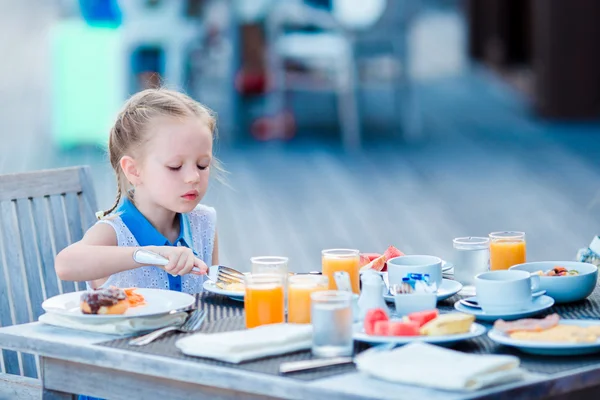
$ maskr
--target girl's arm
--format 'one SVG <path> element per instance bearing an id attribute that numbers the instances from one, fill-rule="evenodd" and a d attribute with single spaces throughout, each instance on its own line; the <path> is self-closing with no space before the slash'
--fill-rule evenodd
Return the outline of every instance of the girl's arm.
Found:
<path id="1" fill-rule="evenodd" d="M 117 247 L 117 238 L 114 230 L 109 224 L 96 224 L 89 229 L 81 240 L 65 248 L 55 258 L 55 269 L 60 279 L 70 281 L 89 281 L 106 278 L 113 274 L 141 266 L 133 260 L 133 254 L 137 247 Z"/>

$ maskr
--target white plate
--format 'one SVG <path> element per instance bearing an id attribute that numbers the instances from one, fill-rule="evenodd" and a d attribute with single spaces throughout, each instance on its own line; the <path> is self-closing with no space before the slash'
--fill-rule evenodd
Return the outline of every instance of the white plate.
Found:
<path id="1" fill-rule="evenodd" d="M 444 278 L 440 287 L 437 293 L 437 302 L 442 301 L 447 299 L 458 293 L 462 288 L 462 284 L 456 281 Z M 394 303 L 394 296 L 388 293 L 384 294 L 385 300 L 391 303 Z"/>
<path id="2" fill-rule="evenodd" d="M 214 282 L 210 280 L 206 280 L 203 285 L 204 290 L 212 293 L 221 295 L 229 297 L 234 300 L 244 302 L 245 292 L 234 291 L 222 289 L 216 286 Z"/>
<path id="3" fill-rule="evenodd" d="M 363 323 L 358 323 L 353 325 L 353 336 L 354 340 L 364 342 L 371 344 L 381 344 L 392 343 L 398 345 L 406 344 L 417 341 L 423 341 L 429 343 L 445 346 L 451 345 L 457 342 L 478 337 L 486 332 L 486 328 L 480 324 L 474 323 L 471 326 L 470 332 L 462 334 L 435 336 L 429 336 L 425 335 L 421 336 L 381 336 L 367 335 L 364 331 Z"/>
<path id="4" fill-rule="evenodd" d="M 554 305 L 554 299 L 546 295 L 543 295 L 533 299 L 532 307 L 526 310 L 521 310 L 509 313 L 503 313 L 497 314 L 487 313 L 483 310 L 465 306 L 458 301 L 454 305 L 455 309 L 461 312 L 474 315 L 478 320 L 485 321 L 494 321 L 499 319 L 508 320 L 506 321 L 524 318 L 538 314 Z"/>
<path id="5" fill-rule="evenodd" d="M 185 309 L 194 305 L 195 301 L 194 296 L 185 293 L 160 289 L 150 289 L 140 288 L 135 291 L 145 297 L 146 305 L 130 308 L 123 314 L 119 315 L 104 315 L 84 314 L 80 308 L 80 303 L 81 295 L 86 291 L 67 293 L 50 298 L 42 303 L 42 308 L 47 312 L 69 317 L 81 321 L 118 320 L 139 317 L 144 317 L 164 315 L 174 311 Z"/>
<path id="6" fill-rule="evenodd" d="M 507 335 L 496 330 L 492 329 L 487 333 L 491 340 L 504 345 L 517 348 L 523 352 L 538 355 L 542 355 L 563 356 L 588 354 L 600 352 L 600 339 L 593 343 L 561 343 L 541 342 L 521 340 L 512 339 Z M 573 325 L 586 327 L 589 326 L 600 326 L 600 321 L 586 320 L 580 320 L 575 319 L 571 320 L 561 320 L 560 325 Z"/>
<path id="7" fill-rule="evenodd" d="M 451 263 L 446 261 L 442 261 L 442 272 L 445 273 L 449 273 L 454 267 L 455 266 Z"/>

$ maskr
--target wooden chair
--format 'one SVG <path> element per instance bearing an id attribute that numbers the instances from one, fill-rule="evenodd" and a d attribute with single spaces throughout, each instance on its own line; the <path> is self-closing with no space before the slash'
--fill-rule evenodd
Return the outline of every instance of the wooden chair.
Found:
<path id="1" fill-rule="evenodd" d="M 54 268 L 54 259 L 57 253 L 71 243 L 80 240 L 84 232 L 95 222 L 96 201 L 88 166 L 67 168 L 14 174 L 0 175 L 0 327 L 36 321 L 43 312 L 41 305 L 45 299 L 62 293 L 85 289 L 85 284 L 81 282 L 64 282 L 57 278 Z M 36 356 L 2 349 L 0 356 L 0 399 L 9 394 L 19 394 L 20 398 L 27 398 L 26 393 L 41 399 L 41 388 L 38 380 L 39 372 Z"/>

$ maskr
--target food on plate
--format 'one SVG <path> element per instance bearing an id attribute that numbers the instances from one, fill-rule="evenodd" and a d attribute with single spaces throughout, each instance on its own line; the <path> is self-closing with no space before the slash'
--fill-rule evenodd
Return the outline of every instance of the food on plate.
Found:
<path id="1" fill-rule="evenodd" d="M 137 288 L 126 288 L 128 289 L 124 289 L 124 291 L 127 297 L 127 299 L 129 303 L 129 307 L 135 307 L 142 306 L 146 305 L 145 298 L 140 294 L 136 292 Z"/>
<path id="2" fill-rule="evenodd" d="M 367 335 L 384 336 L 434 336 L 458 334 L 469 332 L 474 321 L 475 317 L 471 315 L 459 313 L 452 313 L 440 315 L 438 310 L 436 309 L 412 313 L 400 320 L 390 320 L 388 316 L 383 309 L 377 308 L 368 311 L 364 321 L 364 330 Z"/>
<path id="3" fill-rule="evenodd" d="M 381 256 L 371 261 L 367 264 L 361 267 L 360 271 L 362 272 L 367 270 L 372 269 L 376 271 L 382 271 L 383 268 L 386 263 L 387 259 L 386 260 L 385 255 L 381 255 Z"/>
<path id="4" fill-rule="evenodd" d="M 404 256 L 405 254 L 398 249 L 392 245 L 390 245 L 383 254 L 386 256 L 386 260 L 397 257 Z"/>
<path id="5" fill-rule="evenodd" d="M 102 288 L 84 292 L 81 297 L 80 306 L 81 309 L 84 314 L 123 314 L 129 309 L 129 302 L 125 291 L 119 288 L 113 287 Z"/>
<path id="6" fill-rule="evenodd" d="M 600 326 L 590 326 L 586 327 L 567 324 L 560 324 L 560 318 L 557 314 L 553 314 L 541 319 L 525 319 L 509 322 L 498 320 L 494 325 L 494 329 L 508 335 L 511 339 L 540 342 L 571 343 L 592 343 L 600 340 Z"/>
<path id="7" fill-rule="evenodd" d="M 540 270 L 533 273 L 541 276 L 568 276 L 579 275 L 579 273 L 576 269 L 567 270 L 567 268 L 559 266 L 555 266 L 555 267 L 549 270 L 545 271 Z"/>
<path id="8" fill-rule="evenodd" d="M 541 331 L 551 328 L 559 324 L 560 318 L 558 314 L 551 314 L 542 319 L 529 318 L 512 321 L 497 320 L 494 324 L 494 329 L 504 333 L 510 333 L 518 331 L 530 331 L 534 332 Z"/>
<path id="9" fill-rule="evenodd" d="M 474 315 L 459 313 L 451 313 L 447 314 L 442 314 L 428 322 L 421 327 L 421 334 L 425 335 L 434 336 L 449 335 L 466 333 L 470 331 L 471 326 L 475 319 Z"/>
<path id="10" fill-rule="evenodd" d="M 387 260 L 404 255 L 405 254 L 392 245 L 390 245 L 385 251 L 383 255 L 378 253 L 361 253 L 360 256 L 359 266 L 362 272 L 369 269 L 373 269 L 377 271 L 387 271 Z"/>
<path id="11" fill-rule="evenodd" d="M 221 289 L 230 291 L 243 293 L 245 291 L 245 287 L 244 283 L 238 282 L 227 283 L 219 281 L 217 281 L 215 285 Z"/>
<path id="12" fill-rule="evenodd" d="M 418 326 L 421 327 L 430 321 L 438 317 L 439 313 L 437 309 L 432 309 L 434 310 L 429 310 L 411 313 L 407 315 L 408 320 L 418 323 Z"/>
<path id="13" fill-rule="evenodd" d="M 597 329 L 590 329 L 589 327 L 585 327 L 570 325 L 558 325 L 548 329 L 540 331 L 517 331 L 509 334 L 510 337 L 517 340 L 521 340 L 541 342 L 583 343 L 592 343 L 597 341 L 599 337 Z"/>
<path id="14" fill-rule="evenodd" d="M 412 321 L 407 321 L 399 322 L 393 321 L 389 323 L 388 334 L 390 336 L 419 336 L 421 335 L 419 323 Z"/>
<path id="15" fill-rule="evenodd" d="M 377 258 L 381 256 L 381 254 L 375 253 L 360 253 L 359 263 L 359 267 L 362 267 Z"/>
<path id="16" fill-rule="evenodd" d="M 373 335 L 375 331 L 375 326 L 376 322 L 381 321 L 389 321 L 389 317 L 385 310 L 378 308 L 368 310 L 365 316 L 364 320 L 364 324 L 365 332 L 369 335 Z"/>
<path id="17" fill-rule="evenodd" d="M 373 334 L 376 336 L 385 336 L 389 335 L 389 329 L 390 321 L 386 320 L 379 320 L 374 323 Z"/>

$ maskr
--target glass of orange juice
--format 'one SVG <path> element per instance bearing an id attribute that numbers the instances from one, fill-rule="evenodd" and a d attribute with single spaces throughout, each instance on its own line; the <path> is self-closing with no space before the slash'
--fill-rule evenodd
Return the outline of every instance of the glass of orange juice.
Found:
<path id="1" fill-rule="evenodd" d="M 322 271 L 323 275 L 327 276 L 329 280 L 329 290 L 338 290 L 334 279 L 334 272 L 339 271 L 344 271 L 349 274 L 353 292 L 358 294 L 360 293 L 359 278 L 359 250 L 349 249 L 330 249 L 322 251 Z"/>
<path id="2" fill-rule="evenodd" d="M 285 318 L 284 303 L 284 277 L 280 274 L 274 274 L 259 273 L 255 274 L 247 274 L 245 278 L 245 295 L 244 304 L 246 327 L 251 328 L 266 324 L 283 323 Z"/>
<path id="3" fill-rule="evenodd" d="M 504 270 L 508 269 L 512 266 L 526 262 L 526 249 L 525 232 L 504 231 L 506 232 L 494 232 L 489 234 L 490 242 L 490 270 Z"/>
<path id="4" fill-rule="evenodd" d="M 287 294 L 288 304 L 287 308 L 288 312 L 288 323 L 298 323 L 307 324 L 311 322 L 311 299 L 310 295 L 314 292 L 328 289 L 328 277 L 321 275 L 311 275 L 303 274 L 301 275 L 293 275 L 288 278 L 288 290 Z"/>

